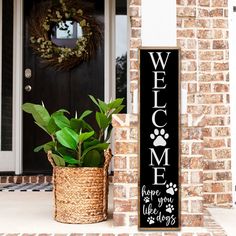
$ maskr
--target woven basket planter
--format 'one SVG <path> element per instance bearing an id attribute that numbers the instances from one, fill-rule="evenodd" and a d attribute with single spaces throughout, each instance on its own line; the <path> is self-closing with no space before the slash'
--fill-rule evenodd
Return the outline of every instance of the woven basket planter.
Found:
<path id="1" fill-rule="evenodd" d="M 55 214 L 54 216 L 55 220 L 64 223 L 79 223 L 83 224 L 90 223 L 94 223 L 106 220 L 107 219 L 108 199 L 108 167 L 112 156 L 110 150 L 106 150 L 104 153 L 105 159 L 104 168 L 86 167 L 77 168 L 65 167 L 59 167 L 54 165 L 50 156 L 50 153 L 48 153 L 48 157 L 53 166 L 53 188 L 54 196 Z"/>

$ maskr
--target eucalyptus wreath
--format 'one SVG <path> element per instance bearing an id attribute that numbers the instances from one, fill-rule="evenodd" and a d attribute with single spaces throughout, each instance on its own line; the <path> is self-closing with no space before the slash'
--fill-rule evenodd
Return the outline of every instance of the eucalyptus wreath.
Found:
<path id="1" fill-rule="evenodd" d="M 84 61 L 88 61 L 94 54 L 99 46 L 102 36 L 100 25 L 96 22 L 94 18 L 90 16 L 85 14 L 83 10 L 79 8 L 75 1 L 67 5 L 67 2 L 64 0 L 60 0 L 58 4 L 50 6 L 45 6 L 32 17 L 31 16 L 30 29 L 30 44 L 34 52 L 40 56 L 42 60 L 42 62 L 48 66 L 52 66 L 58 70 L 69 70 L 73 68 Z M 58 46 L 51 40 L 51 36 L 53 32 L 53 28 L 58 27 L 62 27 L 67 31 L 67 21 L 75 22 L 79 24 L 82 30 L 82 36 L 77 39 L 74 48 L 63 46 Z"/>

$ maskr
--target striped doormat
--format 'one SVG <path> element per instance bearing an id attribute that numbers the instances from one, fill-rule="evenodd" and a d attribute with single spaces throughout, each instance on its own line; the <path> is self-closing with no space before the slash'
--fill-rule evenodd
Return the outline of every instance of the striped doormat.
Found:
<path id="1" fill-rule="evenodd" d="M 16 191 L 25 192 L 29 191 L 30 192 L 39 192 L 43 191 L 48 192 L 52 191 L 52 184 L 50 183 L 23 183 L 19 184 L 14 183 L 10 184 L 0 184 L 0 192 L 12 192 Z"/>

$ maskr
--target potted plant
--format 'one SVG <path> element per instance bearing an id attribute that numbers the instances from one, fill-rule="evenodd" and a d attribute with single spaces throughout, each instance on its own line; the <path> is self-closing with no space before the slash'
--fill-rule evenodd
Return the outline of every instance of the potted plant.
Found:
<path id="1" fill-rule="evenodd" d="M 69 223 L 92 223 L 107 220 L 108 183 L 108 167 L 112 156 L 111 152 L 108 148 L 112 127 L 111 123 L 112 115 L 118 113 L 124 108 L 123 99 L 119 98 L 107 103 L 95 98 L 90 95 L 90 99 L 94 102 L 98 109 L 95 113 L 95 119 L 98 126 L 97 130 L 92 127 L 85 119 L 92 114 L 92 110 L 86 110 L 78 117 L 77 116 L 71 118 L 68 111 L 61 109 L 51 114 L 47 110 L 43 105 L 28 103 L 23 104 L 22 109 L 33 116 L 35 123 L 49 135 L 50 141 L 35 148 L 34 151 L 37 152 L 43 149 L 47 154 L 49 160 L 53 167 L 53 177 L 55 212 L 55 219 L 60 222 Z"/>

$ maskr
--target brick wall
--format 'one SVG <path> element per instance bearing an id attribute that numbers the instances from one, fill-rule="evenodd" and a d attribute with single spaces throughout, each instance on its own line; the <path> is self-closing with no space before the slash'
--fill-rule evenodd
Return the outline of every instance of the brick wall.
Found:
<path id="1" fill-rule="evenodd" d="M 202 132 L 204 144 L 203 153 L 203 181 L 204 185 L 203 190 L 204 201 L 205 205 L 218 205 L 227 206 L 231 205 L 232 198 L 231 181 L 230 125 L 229 93 L 228 34 L 228 17 L 227 0 L 177 0 L 177 41 L 182 51 L 182 68 L 181 75 L 182 87 L 188 91 L 188 106 L 187 111 L 192 120 L 196 121 L 200 115 L 203 120 Z"/>
<path id="2" fill-rule="evenodd" d="M 181 119 L 181 193 L 181 227 L 204 227 L 204 205 L 230 206 L 232 201 L 230 160 L 231 156 L 230 152 L 229 89 L 228 64 L 228 49 L 227 0 L 177 0 L 177 44 L 181 49 L 181 88 L 187 90 L 187 114 L 182 114 Z M 137 190 L 138 176 L 138 116 L 134 114 L 113 116 L 113 123 L 115 135 L 114 168 L 114 226 L 130 226 L 137 225 L 138 189 Z M 131 27 L 130 50 L 130 65 L 131 95 L 138 87 L 139 74 L 138 59 L 138 48 L 141 44 L 141 0 L 131 0 L 129 8 Z"/>

